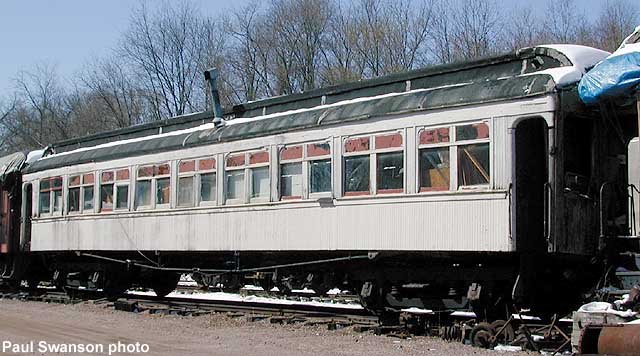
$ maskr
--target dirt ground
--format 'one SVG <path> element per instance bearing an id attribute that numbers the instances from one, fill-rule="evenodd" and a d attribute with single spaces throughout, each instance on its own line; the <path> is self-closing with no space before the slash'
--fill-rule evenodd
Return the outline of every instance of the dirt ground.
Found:
<path id="1" fill-rule="evenodd" d="M 243 356 L 288 355 L 365 355 L 369 356 L 386 355 L 430 355 L 434 356 L 455 355 L 508 355 L 517 356 L 534 354 L 522 352 L 501 352 L 478 349 L 456 343 L 448 343 L 436 338 L 418 337 L 406 340 L 363 333 L 356 333 L 348 328 L 330 332 L 326 327 L 294 325 L 274 325 L 267 322 L 252 322 L 223 315 L 214 315 L 195 317 L 161 316 L 120 312 L 103 306 L 88 304 L 66 305 L 0 300 L 0 355 L 25 354 L 11 351 L 20 344 L 27 348 L 32 341 L 34 354 L 71 354 L 64 352 L 40 352 L 40 341 L 47 348 L 83 344 L 88 350 L 91 346 L 98 351 L 96 344 L 103 345 L 103 352 L 85 352 L 80 354 L 86 355 L 91 354 L 106 355 L 120 344 L 122 352 L 128 343 L 130 352 L 111 354 L 181 355 L 238 355 Z M 135 353 L 135 342 L 139 343 Z M 144 344 L 148 345 L 148 352 L 145 348 Z"/>

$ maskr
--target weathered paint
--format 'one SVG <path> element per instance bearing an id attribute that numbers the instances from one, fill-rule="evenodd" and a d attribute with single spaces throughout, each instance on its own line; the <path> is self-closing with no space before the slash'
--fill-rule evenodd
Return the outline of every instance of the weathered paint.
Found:
<path id="1" fill-rule="evenodd" d="M 205 251 L 250 250 L 394 250 L 437 251 L 513 251 L 513 244 L 510 238 L 508 186 L 511 180 L 511 130 L 514 122 L 523 117 L 539 116 L 552 123 L 555 104 L 553 96 L 494 104 L 399 115 L 303 131 L 133 157 L 104 162 L 87 163 L 27 174 L 24 181 L 36 183 L 41 179 L 55 175 L 69 176 L 88 172 L 171 161 L 172 203 L 161 210 L 130 211 L 37 217 L 33 219 L 32 251 L 121 250 Z M 491 186 L 474 190 L 417 193 L 416 189 L 417 173 L 416 157 L 419 128 L 474 122 L 487 121 L 491 133 Z M 225 205 L 223 187 L 224 182 L 223 167 L 218 167 L 218 200 L 214 205 L 187 209 L 176 208 L 177 168 L 178 161 L 214 155 L 220 162 L 228 152 L 249 152 L 266 148 L 270 151 L 272 178 L 270 200 L 230 206 Z M 343 142 L 346 137 L 381 134 L 400 130 L 405 134 L 405 160 L 410 159 L 411 163 L 405 163 L 405 195 L 342 197 L 341 172 Z M 299 200 L 278 201 L 277 168 L 276 160 L 281 146 L 328 140 L 332 141 L 333 192 L 325 197 L 332 198 L 332 204 L 320 204 L 316 196 Z M 37 216 L 37 196 L 35 191 L 33 212 Z M 134 188 L 129 190 L 129 201 L 134 201 Z M 132 188 L 136 178 L 132 176 L 130 182 Z"/>
<path id="2" fill-rule="evenodd" d="M 419 197 L 408 199 L 376 199 L 340 200 L 330 207 L 322 207 L 316 202 L 304 202 L 284 204 L 265 204 L 261 206 L 194 209 L 176 209 L 169 211 L 152 211 L 105 216 L 67 217 L 63 219 L 42 219 L 33 223 L 32 251 L 62 250 L 159 250 L 174 251 L 283 250 L 402 250 L 425 251 L 509 251 L 511 247 L 508 237 L 508 203 L 506 192 L 460 193 L 455 196 Z M 464 223 L 460 223 L 460 217 L 464 217 Z"/>

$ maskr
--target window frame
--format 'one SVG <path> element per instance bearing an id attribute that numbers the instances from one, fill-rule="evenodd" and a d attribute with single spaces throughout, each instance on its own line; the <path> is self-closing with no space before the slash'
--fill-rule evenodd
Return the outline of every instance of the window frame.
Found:
<path id="1" fill-rule="evenodd" d="M 333 146 L 331 137 L 326 139 L 300 142 L 278 146 L 277 151 L 278 164 L 277 167 L 277 174 L 278 180 L 277 191 L 278 201 L 284 202 L 291 201 L 295 201 L 333 197 L 334 184 L 333 179 L 334 175 Z M 301 163 L 301 197 L 292 196 L 283 199 L 281 181 L 282 169 L 282 165 Z M 311 162 L 316 161 L 324 161 L 329 160 L 331 171 L 331 177 L 330 181 L 331 185 L 330 190 L 325 192 L 311 192 Z M 315 144 L 325 144 L 329 145 L 329 153 L 324 155 L 310 156 L 308 147 Z M 301 146 L 301 157 L 289 159 L 282 159 L 282 153 L 285 149 L 289 149 L 297 146 Z"/>
<path id="2" fill-rule="evenodd" d="M 415 132 L 416 138 L 416 157 L 415 178 L 416 190 L 417 194 L 434 194 L 450 192 L 485 190 L 490 189 L 493 185 L 494 180 L 493 167 L 493 127 L 491 119 L 486 118 L 471 121 L 459 122 L 448 124 L 444 124 L 424 126 L 417 127 Z M 442 148 L 449 147 L 449 189 L 445 190 L 435 190 L 421 191 L 421 187 L 420 176 L 421 172 L 420 159 L 420 150 L 427 148 Z M 458 183 L 459 166 L 458 158 L 459 148 L 463 146 L 488 143 L 489 159 L 489 169 L 487 173 L 489 174 L 489 180 L 487 184 L 473 185 L 462 185 Z M 457 128 L 476 124 L 483 124 L 487 125 L 488 133 L 488 137 L 465 140 L 459 140 L 457 137 Z M 449 142 L 443 142 L 424 144 L 420 144 L 420 134 L 426 130 L 435 130 L 447 127 L 449 131 Z"/>
<path id="3" fill-rule="evenodd" d="M 79 215 L 90 213 L 94 213 L 96 206 L 96 186 L 96 179 L 95 181 L 96 172 L 82 172 L 84 173 L 71 174 L 67 176 L 67 181 L 66 188 L 67 192 L 65 202 L 65 214 L 74 216 Z M 79 210 L 71 212 L 70 208 L 70 204 L 69 200 L 70 196 L 70 190 L 75 188 L 79 189 Z M 90 186 L 93 190 L 92 205 L 92 209 L 84 209 L 85 195 L 85 190 Z M 71 180 L 75 177 L 79 177 L 80 183 L 76 185 L 71 186 Z M 92 176 L 92 182 L 88 183 L 86 181 L 87 176 Z"/>
<path id="4" fill-rule="evenodd" d="M 134 189 L 129 192 L 133 197 L 133 204 L 130 205 L 134 211 L 141 211 L 161 209 L 170 209 L 173 199 L 173 195 L 171 191 L 174 189 L 174 184 L 172 176 L 172 165 L 171 161 L 160 162 L 135 165 Z M 169 178 L 169 187 L 170 191 L 169 196 L 169 200 L 167 203 L 159 204 L 157 202 L 157 181 L 160 179 L 166 179 Z M 140 181 L 150 181 L 150 205 L 140 205 L 137 196 Z M 151 176 L 140 176 L 140 169 L 151 167 L 152 172 Z M 158 167 L 165 165 L 169 167 L 169 172 L 165 174 L 158 174 Z"/>
<path id="5" fill-rule="evenodd" d="M 224 166 L 223 186 L 224 205 L 230 205 L 271 202 L 271 185 L 272 181 L 271 172 L 271 156 L 269 147 L 263 147 L 265 148 L 239 152 L 231 152 L 224 155 Z M 268 181 L 269 193 L 264 197 L 251 197 L 253 185 L 253 176 L 252 171 L 257 168 L 267 168 L 269 183 Z M 243 171 L 243 192 L 241 197 L 230 199 L 228 197 L 228 186 L 227 173 L 231 171 Z M 229 158 L 239 156 L 244 156 L 244 164 L 236 166 L 228 166 Z M 267 162 L 261 162 L 251 163 L 251 156 L 259 153 L 267 156 Z"/>
<path id="6" fill-rule="evenodd" d="M 390 196 L 398 196 L 407 194 L 407 154 L 406 150 L 407 146 L 406 134 L 405 129 L 397 129 L 372 133 L 347 136 L 342 137 L 342 156 L 341 158 L 342 170 L 340 178 L 342 182 L 342 197 L 346 198 L 363 197 Z M 403 161 L 403 184 L 402 191 L 389 190 L 388 192 L 384 192 L 378 189 L 378 155 L 388 153 L 396 153 L 402 151 Z M 359 156 L 369 156 L 369 193 L 359 192 L 346 192 L 346 158 L 351 157 L 356 157 Z M 402 141 L 400 146 L 395 147 L 377 148 L 377 141 L 379 137 L 396 135 L 400 135 Z M 349 141 L 362 138 L 369 138 L 369 147 L 365 150 L 351 152 L 347 152 L 346 146 Z"/>
<path id="7" fill-rule="evenodd" d="M 64 176 L 60 175 L 61 176 L 54 176 L 43 178 L 38 180 L 37 201 L 37 207 L 38 217 L 52 217 L 61 216 L 64 214 L 66 194 L 65 196 L 65 181 Z M 42 212 L 41 201 L 40 195 L 44 192 L 49 193 L 49 212 Z M 61 205 L 59 212 L 54 210 L 55 200 L 55 196 L 54 191 L 60 191 L 61 196 L 62 200 Z M 50 182 L 49 188 L 43 190 L 41 186 L 44 181 L 52 182 L 57 179 L 60 179 L 60 187 L 53 188 Z"/>
<path id="8" fill-rule="evenodd" d="M 176 168 L 177 172 L 176 193 L 176 200 L 175 207 L 179 209 L 185 209 L 204 206 L 216 206 L 218 199 L 218 164 L 217 155 L 211 155 L 209 156 L 202 156 L 191 158 L 186 158 L 177 160 Z M 203 174 L 215 174 L 216 191 L 212 201 L 201 201 L 201 179 Z M 193 199 L 193 205 L 189 206 L 180 206 L 180 179 L 187 177 L 193 177 L 193 185 L 192 189 Z M 181 163 L 189 161 L 194 161 L 194 169 L 190 171 L 181 172 Z M 200 162 L 206 160 L 213 160 L 213 168 L 209 168 L 202 169 Z"/>
<path id="9" fill-rule="evenodd" d="M 123 212 L 127 212 L 131 210 L 131 167 L 120 167 L 116 168 L 104 169 L 97 172 L 99 180 L 97 183 L 97 190 L 94 186 L 94 212 L 96 209 L 100 214 Z M 102 206 L 102 185 L 112 185 L 113 207 L 105 211 Z M 127 208 L 118 208 L 118 191 L 122 186 L 127 186 Z M 114 180 L 105 182 L 103 180 L 103 173 L 112 173 Z M 125 171 L 127 172 L 127 178 L 118 178 L 118 175 Z M 97 192 L 97 205 L 95 204 L 96 192 Z M 97 181 L 95 178 L 94 176 L 94 181 Z"/>

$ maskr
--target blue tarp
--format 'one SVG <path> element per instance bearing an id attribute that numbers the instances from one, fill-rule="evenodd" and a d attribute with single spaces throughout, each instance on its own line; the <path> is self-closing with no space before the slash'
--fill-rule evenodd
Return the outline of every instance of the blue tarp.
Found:
<path id="1" fill-rule="evenodd" d="M 580 98 L 584 103 L 591 104 L 608 99 L 624 98 L 634 95 L 640 83 L 640 52 L 631 52 L 608 58 L 601 62 L 583 76 L 578 87 Z"/>

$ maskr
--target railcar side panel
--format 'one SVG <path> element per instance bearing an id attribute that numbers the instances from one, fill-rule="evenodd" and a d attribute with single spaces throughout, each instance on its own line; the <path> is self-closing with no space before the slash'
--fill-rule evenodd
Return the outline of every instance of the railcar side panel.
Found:
<path id="1" fill-rule="evenodd" d="M 133 250 L 184 251 L 219 251 L 342 250 L 483 251 L 510 251 L 507 192 L 494 193 L 462 194 L 453 198 L 430 199 L 420 198 L 406 199 L 339 201 L 332 206 L 321 206 L 315 202 L 276 207 L 228 208 L 223 211 L 201 210 L 186 210 L 168 213 L 155 212 L 92 218 L 73 218 L 62 220 L 46 220 L 33 223 L 32 251 L 86 250 L 129 251 Z"/>

